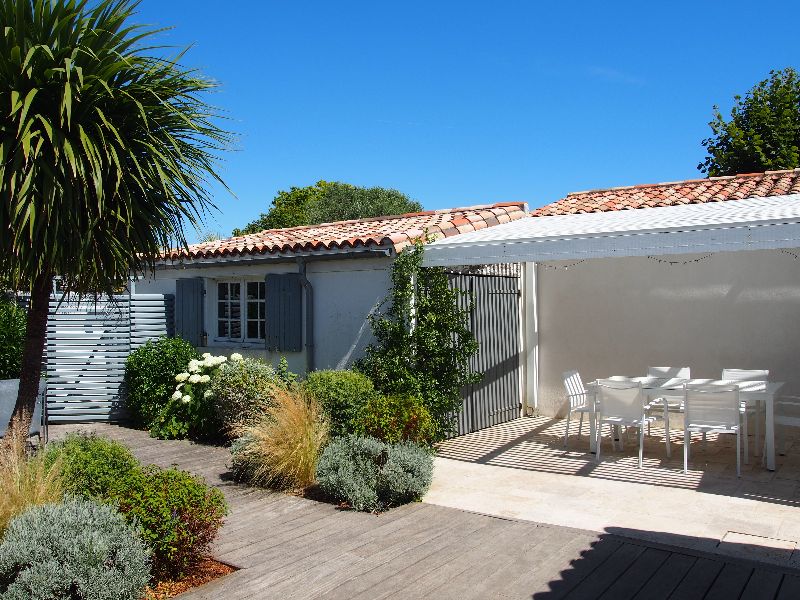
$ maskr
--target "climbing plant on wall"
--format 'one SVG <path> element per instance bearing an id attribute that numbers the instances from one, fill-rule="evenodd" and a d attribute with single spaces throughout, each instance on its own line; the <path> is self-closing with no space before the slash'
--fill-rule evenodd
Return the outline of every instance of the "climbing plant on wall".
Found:
<path id="1" fill-rule="evenodd" d="M 453 431 L 455 423 L 455 412 L 461 407 L 461 387 L 478 382 L 483 375 L 471 369 L 470 360 L 478 351 L 478 345 L 469 327 L 469 317 L 474 301 L 472 297 L 463 303 L 464 291 L 449 287 L 447 273 L 440 267 L 422 267 L 424 247 L 420 240 L 400 253 L 393 264 L 391 275 L 392 288 L 379 311 L 369 317 L 376 342 L 367 347 L 365 356 L 356 367 L 370 377 L 379 391 L 388 394 L 410 394 L 420 397 L 435 420 L 437 438 L 442 439 Z"/>

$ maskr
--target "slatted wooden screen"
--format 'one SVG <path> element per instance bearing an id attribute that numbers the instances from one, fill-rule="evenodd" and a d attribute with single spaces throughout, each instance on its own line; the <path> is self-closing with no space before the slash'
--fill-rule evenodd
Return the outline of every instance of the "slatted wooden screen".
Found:
<path id="1" fill-rule="evenodd" d="M 97 298 L 63 298 L 54 296 L 51 300 L 47 331 L 46 354 L 47 394 L 49 422 L 117 420 L 125 416 L 121 401 L 121 388 L 124 372 L 124 362 L 130 351 L 152 338 L 174 334 L 173 325 L 174 299 L 169 295 L 141 294 Z"/>

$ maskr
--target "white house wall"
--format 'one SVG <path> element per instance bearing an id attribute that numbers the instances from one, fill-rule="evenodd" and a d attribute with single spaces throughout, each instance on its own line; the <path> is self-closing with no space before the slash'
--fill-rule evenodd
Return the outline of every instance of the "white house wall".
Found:
<path id="1" fill-rule="evenodd" d="M 800 251 L 762 250 L 758 251 L 717 253 L 695 263 L 672 265 L 644 257 L 610 258 L 537 264 L 539 348 L 539 411 L 546 415 L 562 414 L 566 401 L 561 374 L 568 369 L 578 369 L 584 381 L 611 375 L 644 375 L 648 366 L 691 366 L 692 377 L 719 378 L 722 368 L 769 369 L 772 381 L 787 381 L 789 391 L 800 392 L 800 260 L 792 256 Z M 689 261 L 703 256 L 684 255 L 657 257 L 663 261 Z"/>
<path id="2" fill-rule="evenodd" d="M 345 368 L 362 355 L 365 347 L 373 339 L 366 316 L 387 296 L 390 284 L 389 269 L 392 260 L 388 258 L 344 259 L 308 262 L 306 274 L 314 290 L 315 369 Z M 177 278 L 201 277 L 205 279 L 205 329 L 209 334 L 208 346 L 200 350 L 219 353 L 239 352 L 246 355 L 260 357 L 276 365 L 281 356 L 285 356 L 291 370 L 300 373 L 305 373 L 307 363 L 305 350 L 298 352 L 267 352 L 263 343 L 214 342 L 212 333 L 216 330 L 216 282 L 240 278 L 244 278 L 262 281 L 267 274 L 297 272 L 299 267 L 294 263 L 243 265 L 220 263 L 220 265 L 195 268 L 158 270 L 154 278 L 143 279 L 136 282 L 136 293 L 175 293 Z M 305 328 L 302 342 L 305 349 Z M 303 320 L 306 327 L 304 309 Z"/>

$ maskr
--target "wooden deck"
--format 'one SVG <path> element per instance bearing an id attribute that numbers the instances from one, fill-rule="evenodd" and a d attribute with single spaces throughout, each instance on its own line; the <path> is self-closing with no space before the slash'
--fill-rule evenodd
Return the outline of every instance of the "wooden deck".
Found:
<path id="1" fill-rule="evenodd" d="M 189 599 L 302 598 L 350 599 L 481 598 L 513 599 L 676 598 L 765 598 L 800 599 L 800 574 L 794 571 L 603 534 L 487 516 L 417 502 L 379 516 L 339 510 L 330 505 L 241 486 L 226 480 L 227 450 L 182 442 L 166 442 L 150 439 L 146 433 L 109 425 L 81 426 L 126 443 L 142 460 L 165 466 L 173 464 L 203 476 L 225 492 L 232 510 L 214 548 L 215 557 L 241 570 L 180 597 Z M 52 426 L 53 439 L 80 426 Z"/>

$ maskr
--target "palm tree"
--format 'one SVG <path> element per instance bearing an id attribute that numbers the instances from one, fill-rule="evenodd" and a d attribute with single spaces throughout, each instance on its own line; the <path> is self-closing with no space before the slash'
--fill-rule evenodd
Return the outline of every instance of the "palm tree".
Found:
<path id="1" fill-rule="evenodd" d="M 29 289 L 31 296 L 16 417 L 32 411 L 40 377 L 48 308 L 54 274 L 61 276 L 68 293 L 111 292 L 133 274 L 151 271 L 164 248 L 186 244 L 185 225 L 196 226 L 213 203 L 206 188 L 211 180 L 221 181 L 216 171 L 217 159 L 232 137 L 217 124 L 220 115 L 200 97 L 216 85 L 197 72 L 181 68 L 177 61 L 151 56 L 159 47 L 146 45 L 158 31 L 130 24 L 137 0 L 0 0 L 0 107 L 7 113 L 0 119 L 0 271 L 16 289 Z"/>

